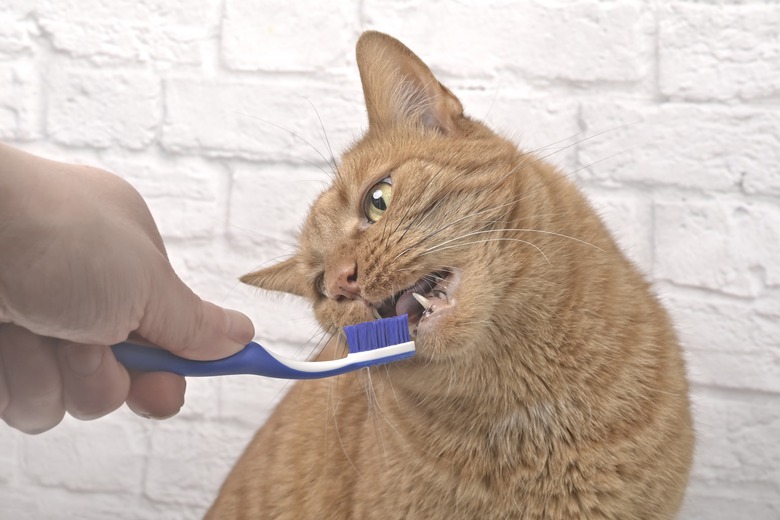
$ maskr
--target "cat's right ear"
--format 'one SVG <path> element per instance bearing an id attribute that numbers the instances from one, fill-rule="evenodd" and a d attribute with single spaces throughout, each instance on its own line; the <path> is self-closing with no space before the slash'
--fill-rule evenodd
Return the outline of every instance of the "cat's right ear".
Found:
<path id="1" fill-rule="evenodd" d="M 249 273 L 240 277 L 241 282 L 258 287 L 266 290 L 284 292 L 299 296 L 308 297 L 312 297 L 312 290 L 306 285 L 306 278 L 300 262 L 297 255 L 278 264 Z"/>
<path id="2" fill-rule="evenodd" d="M 457 121 L 463 114 L 462 104 L 453 93 L 439 82 L 424 62 L 399 41 L 385 34 L 374 31 L 367 31 L 362 34 L 357 43 L 356 53 L 369 120 L 369 130 L 380 131 L 398 125 L 411 125 L 435 130 L 445 134 L 456 133 Z"/>

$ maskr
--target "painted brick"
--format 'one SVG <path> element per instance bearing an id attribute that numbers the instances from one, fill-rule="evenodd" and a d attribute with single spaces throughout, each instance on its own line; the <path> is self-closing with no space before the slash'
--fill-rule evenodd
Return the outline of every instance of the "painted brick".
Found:
<path id="1" fill-rule="evenodd" d="M 336 155 L 355 139 L 366 124 L 356 71 L 354 81 L 346 88 L 339 85 L 285 84 L 266 82 L 239 83 L 223 81 L 173 80 L 166 84 L 166 118 L 163 131 L 163 146 L 173 152 L 192 151 L 214 155 L 256 159 L 324 163 L 330 156 L 320 125 L 320 117 L 326 130 L 328 139 Z"/>
<path id="2" fill-rule="evenodd" d="M 101 148 L 115 145 L 139 150 L 149 145 L 155 140 L 162 114 L 162 100 L 161 82 L 153 73 L 136 71 L 94 70 L 75 68 L 60 68 L 47 77 L 48 107 L 47 130 L 52 139 L 58 143 L 70 146 L 85 146 Z"/>
<path id="3" fill-rule="evenodd" d="M 147 156 L 140 157 L 119 152 L 103 158 L 103 165 L 127 180 L 141 193 L 147 203 L 164 238 L 198 238 L 209 237 L 222 232 L 224 216 L 226 211 L 227 198 L 228 172 L 221 164 L 194 157 L 159 157 L 151 159 Z"/>
<path id="4" fill-rule="evenodd" d="M 330 182 L 330 176 L 313 166 L 298 167 L 281 164 L 273 166 L 257 166 L 249 164 L 239 164 L 234 167 L 231 197 L 231 207 L 228 232 L 231 237 L 264 245 L 271 245 L 281 253 L 290 253 L 297 242 L 298 232 L 305 219 L 311 205 L 319 194 L 327 188 Z"/>
<path id="5" fill-rule="evenodd" d="M 119 520 L 146 520 L 150 519 L 181 520 L 194 520 L 202 518 L 205 509 L 184 505 L 155 504 L 139 495 L 130 495 L 119 493 L 81 493 L 75 494 L 63 489 L 51 488 L 44 490 L 34 490 L 21 491 L 0 487 L 0 518 L 11 520 L 21 519 L 28 520 L 71 520 L 75 518 L 82 520 L 104 520 L 108 518 Z"/>
<path id="6" fill-rule="evenodd" d="M 723 392 L 702 389 L 694 393 L 693 400 L 697 437 L 697 448 L 690 489 L 693 494 L 705 493 L 710 496 L 719 496 L 724 499 L 741 500 L 777 505 L 780 494 L 780 444 L 766 441 L 775 438 L 780 428 L 780 395 L 751 394 L 731 396 Z"/>
<path id="7" fill-rule="evenodd" d="M 3 425 L 0 425 L 0 484 L 4 486 L 12 483 L 16 475 L 18 463 L 17 462 L 19 445 L 22 434 Z"/>
<path id="8" fill-rule="evenodd" d="M 11 17 L 18 20 L 26 17 L 34 11 L 35 7 L 34 3 L 24 0 L 5 0 L 0 6 L 0 15 Z"/>
<path id="9" fill-rule="evenodd" d="M 368 26 L 394 35 L 413 49 L 436 71 L 467 78 L 492 76 L 503 70 L 534 80 L 633 82 L 647 78 L 653 47 L 652 40 L 653 16 L 637 2 L 603 3 L 589 0 L 562 3 L 540 2 L 526 2 L 521 5 L 504 0 L 447 2 L 443 0 L 420 2 L 367 0 L 364 5 L 365 19 Z"/>
<path id="10" fill-rule="evenodd" d="M 773 520 L 780 517 L 780 500 L 751 500 L 728 498 L 724 498 L 715 493 L 703 491 L 695 493 L 688 493 L 686 497 L 681 511 L 677 517 L 681 520 L 731 520 L 745 518 L 760 520 Z"/>
<path id="11" fill-rule="evenodd" d="M 560 166 L 566 171 L 571 171 L 576 166 L 574 146 L 568 146 L 577 140 L 580 130 L 578 124 L 578 105 L 576 101 L 567 99 L 518 97 L 510 90 L 506 89 L 497 81 L 484 90 L 453 89 L 463 105 L 465 113 L 470 117 L 485 123 L 500 135 L 514 141 L 522 151 L 534 153 L 545 160 Z"/>
<path id="12" fill-rule="evenodd" d="M 678 326 L 688 361 L 699 441 L 683 519 L 780 518 L 778 462 L 780 277 L 777 224 L 780 220 L 780 129 L 777 26 L 780 9 L 771 1 L 727 2 L 474 1 L 351 0 L 333 5 L 229 0 L 5 0 L 0 3 L 0 139 L 54 159 L 92 164 L 117 172 L 139 188 L 160 225 L 174 269 L 202 297 L 246 312 L 255 324 L 259 341 L 278 352 L 302 358 L 313 352 L 321 336 L 308 305 L 300 298 L 270 294 L 237 283 L 237 276 L 289 254 L 297 228 L 325 175 L 309 163 L 326 164 L 320 154 L 278 126 L 294 131 L 328 156 L 312 101 L 320 113 L 336 156 L 367 124 L 353 54 L 358 27 L 374 27 L 397 36 L 419 54 L 463 101 L 467 114 L 483 120 L 527 149 L 537 149 L 580 182 L 629 256 L 652 275 Z M 185 407 L 178 416 L 162 423 L 143 420 L 124 410 L 92 423 L 67 420 L 61 427 L 37 437 L 26 437 L 0 423 L 0 518 L 61 519 L 200 519 L 229 467 L 290 386 L 287 382 L 248 376 L 190 382 Z"/>
<path id="13" fill-rule="evenodd" d="M 144 431 L 140 419 L 133 415 L 133 422 L 125 418 L 132 413 L 126 410 L 93 422 L 80 422 L 67 416 L 57 428 L 39 436 L 25 437 L 23 441 L 24 473 L 35 482 L 46 487 L 54 486 L 76 491 L 137 492 L 141 484 L 146 444 Z"/>
<path id="14" fill-rule="evenodd" d="M 54 48 L 74 56 L 87 58 L 98 65 L 128 61 L 166 60 L 179 63 L 198 64 L 201 60 L 201 43 L 212 33 L 211 24 L 216 22 L 217 1 L 213 0 L 182 1 L 146 0 L 138 2 L 89 0 L 82 2 L 70 0 L 61 2 L 49 0 L 39 10 L 39 23 L 51 40 Z"/>
<path id="15" fill-rule="evenodd" d="M 652 246 L 652 227 L 651 204 L 645 198 L 629 192 L 603 192 L 585 188 L 585 191 L 596 210 L 602 218 L 623 252 L 648 276 L 652 271 L 653 259 Z"/>
<path id="16" fill-rule="evenodd" d="M 252 376 L 237 376 L 225 380 L 222 389 L 220 401 L 220 417 L 224 420 L 231 420 L 244 425 L 245 443 L 249 440 L 270 415 L 281 400 L 294 383 L 290 381 Z M 276 353 L 287 354 L 282 348 L 266 339 L 260 339 L 261 343 Z"/>
<path id="17" fill-rule="evenodd" d="M 583 102 L 582 115 L 588 134 L 593 136 L 578 145 L 580 163 L 585 166 L 593 163 L 582 176 L 586 179 L 616 184 L 631 182 L 649 185 L 663 184 L 696 189 L 733 190 L 741 184 L 743 178 L 758 190 L 762 183 L 774 186 L 780 177 L 780 135 L 775 131 L 780 125 L 780 110 L 738 107 L 685 105 L 681 104 L 642 105 L 629 101 L 603 101 Z"/>
<path id="18" fill-rule="evenodd" d="M 663 296 L 672 315 L 686 353 L 690 380 L 696 383 L 726 388 L 780 393 L 780 312 L 768 313 L 751 302 L 740 300 L 717 301 L 670 293 L 668 289 Z"/>
<path id="19" fill-rule="evenodd" d="M 7 63 L 0 62 L 0 117 L 0 139 L 19 140 L 28 140 L 40 136 L 40 110 L 40 93 L 38 72 L 32 63 L 25 61 L 18 61 Z"/>
<path id="20" fill-rule="evenodd" d="M 780 25 L 780 10 L 777 6 L 760 3 L 749 5 L 710 5 L 678 2 L 660 10 L 659 39 L 660 86 L 662 93 L 673 98 L 704 100 L 760 99 L 780 95 L 780 42 L 777 38 L 777 29 Z"/>
<path id="21" fill-rule="evenodd" d="M 22 54 L 26 55 L 32 52 L 33 47 L 31 35 L 35 33 L 35 29 L 33 25 L 25 20 L 18 20 L 15 16 L 5 15 L 0 10 L 0 58 L 14 56 Z"/>
<path id="22" fill-rule="evenodd" d="M 742 296 L 756 296 L 761 293 L 764 286 L 777 286 L 780 282 L 780 273 L 776 267 L 780 253 L 780 229 L 776 224 L 780 219 L 780 206 L 728 199 L 724 200 L 684 200 L 655 203 L 655 276 L 684 285 L 706 288 Z"/>
<path id="23" fill-rule="evenodd" d="M 205 507 L 212 502 L 219 487 L 232 466 L 240 448 L 246 440 L 244 436 L 220 423 L 202 422 L 197 425 L 181 420 L 156 423 L 152 433 L 148 467 L 145 477 L 145 495 L 152 500 L 159 502 L 194 505 Z"/>
<path id="24" fill-rule="evenodd" d="M 342 66 L 354 50 L 354 43 L 358 32 L 358 19 L 359 3 L 355 0 L 336 2 L 323 2 L 316 0 L 305 0 L 293 2 L 282 0 L 226 0 L 222 31 L 221 49 L 224 62 L 230 69 L 256 71 L 310 71 Z"/>

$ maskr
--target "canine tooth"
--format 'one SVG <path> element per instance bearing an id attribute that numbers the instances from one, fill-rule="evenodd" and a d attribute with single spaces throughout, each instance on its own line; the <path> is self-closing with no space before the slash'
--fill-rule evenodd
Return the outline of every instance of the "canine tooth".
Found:
<path id="1" fill-rule="evenodd" d="M 412 293 L 412 295 L 417 301 L 421 305 L 422 305 L 425 310 L 428 310 L 432 305 L 431 301 L 421 295 L 416 293 Z"/>
<path id="2" fill-rule="evenodd" d="M 372 308 L 372 312 L 374 317 L 379 320 L 379 319 L 383 319 L 382 318 L 377 309 L 373 307 Z"/>

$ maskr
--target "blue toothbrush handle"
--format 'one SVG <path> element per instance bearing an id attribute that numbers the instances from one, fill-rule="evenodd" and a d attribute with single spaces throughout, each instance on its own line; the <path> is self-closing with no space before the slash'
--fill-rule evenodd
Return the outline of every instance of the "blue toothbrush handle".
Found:
<path id="1" fill-rule="evenodd" d="M 370 351 L 351 354 L 345 358 L 326 361 L 308 362 L 277 357 L 256 342 L 250 342 L 239 352 L 226 358 L 208 361 L 200 361 L 183 358 L 161 349 L 125 342 L 111 346 L 116 359 L 128 369 L 147 372 L 170 372 L 183 376 L 193 376 L 198 377 L 247 374 L 286 379 L 313 379 L 333 376 L 380 364 L 388 363 L 408 358 L 414 355 L 414 342 L 409 342 L 390 346 Z"/>
<path id="2" fill-rule="evenodd" d="M 183 358 L 161 349 L 126 342 L 111 346 L 116 359 L 128 369 L 147 372 L 156 371 L 170 372 L 183 376 L 195 376 L 199 377 L 244 374 L 264 375 L 270 377 L 289 378 L 290 369 L 275 358 L 259 344 L 252 342 L 246 345 L 244 349 L 233 355 L 219 360 L 201 361 Z"/>

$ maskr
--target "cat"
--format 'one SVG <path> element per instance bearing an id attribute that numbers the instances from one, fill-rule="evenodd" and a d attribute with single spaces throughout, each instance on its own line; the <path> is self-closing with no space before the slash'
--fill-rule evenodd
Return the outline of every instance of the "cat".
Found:
<path id="1" fill-rule="evenodd" d="M 317 198 L 302 229 L 296 254 L 286 261 L 241 277 L 245 283 L 308 298 L 323 329 L 336 333 L 320 357 L 333 358 L 344 348 L 338 327 L 407 312 L 418 353 L 409 360 L 293 387 L 252 441 L 228 477 L 206 518 L 359 519 L 672 519 L 684 495 L 694 443 L 684 363 L 672 323 L 641 274 L 622 254 L 599 218 L 575 185 L 552 167 L 464 115 L 461 103 L 414 53 L 390 36 L 369 30 L 357 42 L 357 59 L 370 124 L 365 135 L 344 154 L 330 187 Z"/>

